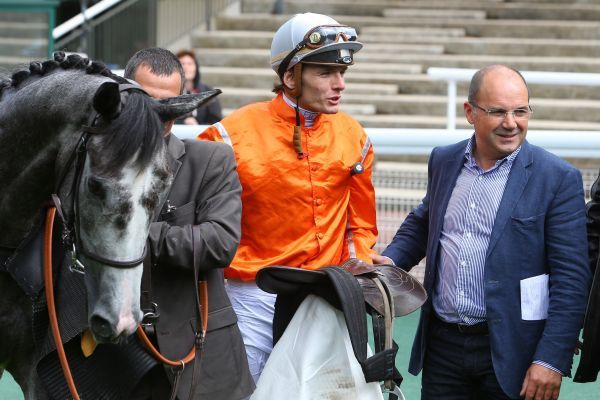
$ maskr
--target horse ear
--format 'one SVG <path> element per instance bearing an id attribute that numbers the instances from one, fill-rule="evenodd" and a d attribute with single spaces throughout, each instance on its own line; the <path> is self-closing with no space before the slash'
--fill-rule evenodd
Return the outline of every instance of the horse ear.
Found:
<path id="1" fill-rule="evenodd" d="M 187 114 L 204 104 L 221 93 L 220 89 L 216 89 L 194 94 L 188 94 L 161 100 L 158 103 L 157 112 L 163 122 L 171 121 L 177 118 Z"/>
<path id="2" fill-rule="evenodd" d="M 93 108 L 101 115 L 109 119 L 115 118 L 121 110 L 121 99 L 118 82 L 105 82 L 100 85 L 95 94 L 93 100 Z"/>

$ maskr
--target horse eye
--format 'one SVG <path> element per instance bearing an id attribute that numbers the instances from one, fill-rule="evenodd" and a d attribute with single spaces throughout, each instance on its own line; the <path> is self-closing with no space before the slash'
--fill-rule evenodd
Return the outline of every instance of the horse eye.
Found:
<path id="1" fill-rule="evenodd" d="M 98 179 L 93 177 L 89 177 L 87 181 L 87 188 L 91 194 L 101 199 L 104 199 L 106 195 L 106 190 L 103 183 Z"/>

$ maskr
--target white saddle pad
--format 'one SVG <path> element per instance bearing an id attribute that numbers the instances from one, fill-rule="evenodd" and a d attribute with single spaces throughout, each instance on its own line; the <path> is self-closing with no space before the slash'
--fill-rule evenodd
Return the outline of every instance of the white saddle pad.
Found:
<path id="1" fill-rule="evenodd" d="M 354 355 L 343 313 L 333 307 L 323 299 L 314 295 L 309 295 L 301 304 L 282 336 L 274 348 L 266 364 L 251 400 L 271 400 L 275 398 L 294 400 L 342 399 L 347 400 L 383 400 L 383 396 L 378 382 L 366 383 L 362 370 Z M 373 354 L 368 347 L 368 355 Z"/>

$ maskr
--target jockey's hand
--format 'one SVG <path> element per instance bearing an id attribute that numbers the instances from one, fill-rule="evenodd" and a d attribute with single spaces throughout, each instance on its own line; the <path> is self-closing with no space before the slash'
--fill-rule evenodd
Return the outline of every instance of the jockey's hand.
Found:
<path id="1" fill-rule="evenodd" d="M 395 265 L 393 261 L 388 257 L 380 255 L 376 253 L 371 253 L 371 257 L 373 262 L 373 264 L 380 264 Z"/>
<path id="2" fill-rule="evenodd" d="M 532 364 L 527 371 L 520 394 L 521 397 L 526 400 L 557 400 L 559 396 L 562 375 L 555 371 L 538 364 Z"/>

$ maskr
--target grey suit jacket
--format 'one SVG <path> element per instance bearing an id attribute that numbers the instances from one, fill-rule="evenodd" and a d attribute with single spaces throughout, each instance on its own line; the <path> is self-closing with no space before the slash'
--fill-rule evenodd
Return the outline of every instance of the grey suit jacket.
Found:
<path id="1" fill-rule="evenodd" d="M 208 331 L 201 361 L 201 373 L 197 397 L 228 400 L 240 399 L 250 394 L 255 386 L 249 373 L 245 351 L 237 323 L 237 318 L 224 288 L 223 268 L 227 267 L 235 254 L 240 239 L 241 201 L 241 187 L 237 173 L 234 155 L 229 146 L 219 143 L 196 140 L 183 142 L 173 135 L 169 139 L 168 147 L 175 176 L 170 192 L 158 218 L 151 226 L 149 237 L 152 267 L 152 299 L 158 303 L 160 318 L 156 328 L 157 340 L 161 351 L 167 358 L 183 358 L 193 346 L 195 325 L 194 268 L 208 281 L 209 299 Z M 185 368 L 179 388 L 178 398 L 187 399 L 191 380 L 192 366 Z M 166 367 L 167 373 L 172 380 L 172 369 Z"/>

